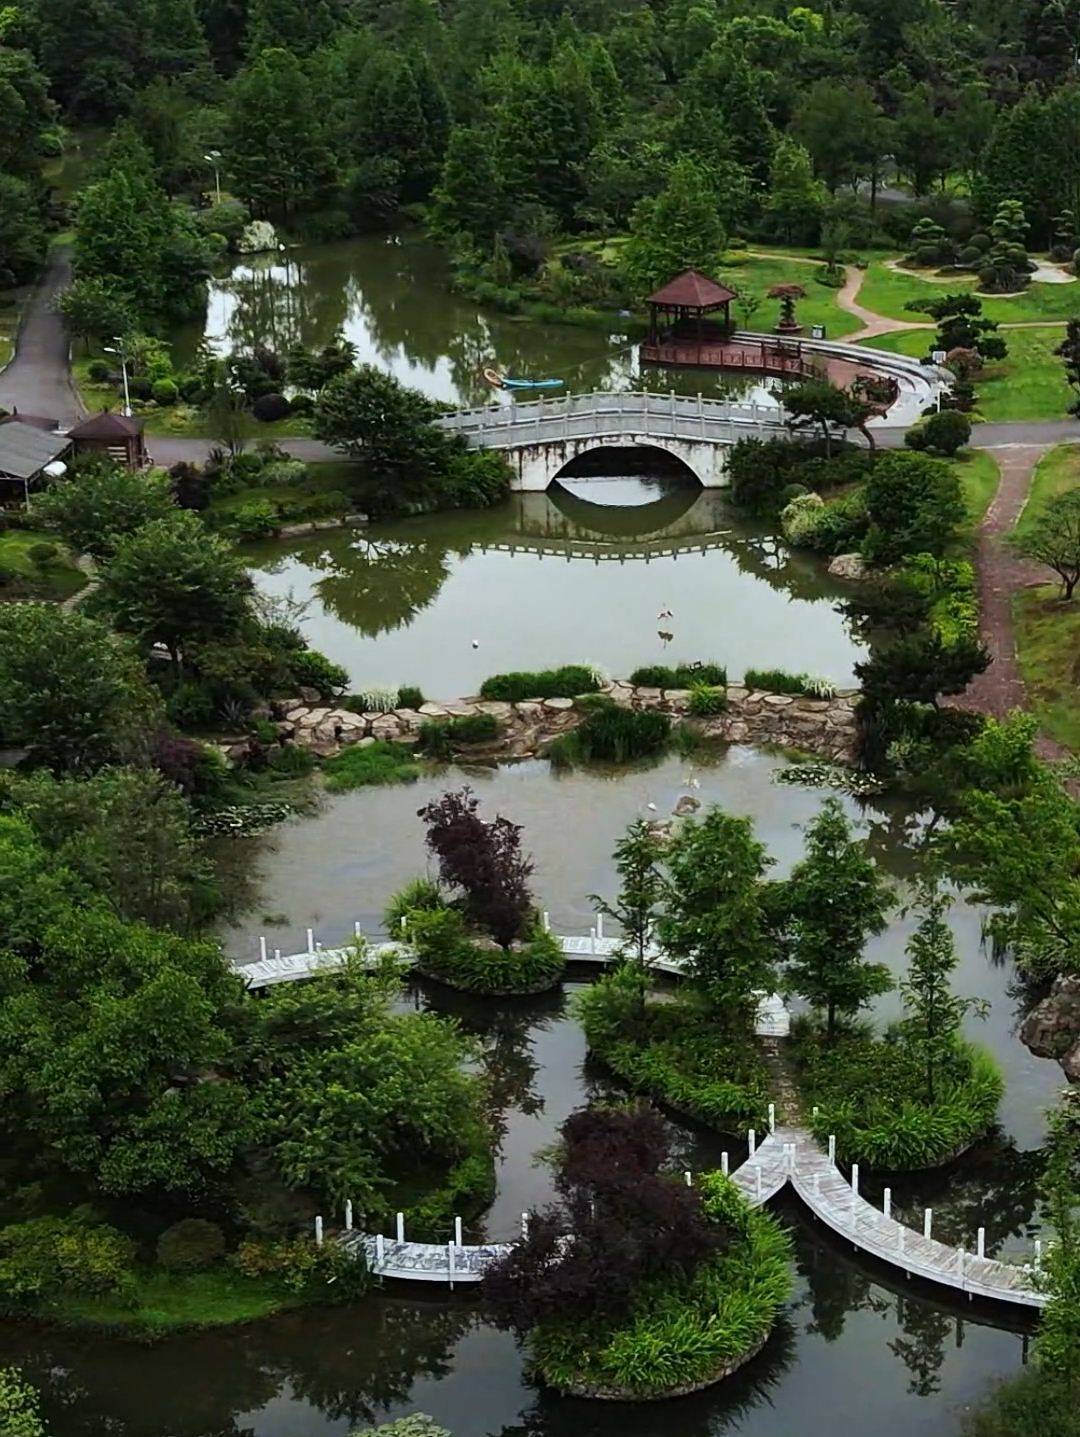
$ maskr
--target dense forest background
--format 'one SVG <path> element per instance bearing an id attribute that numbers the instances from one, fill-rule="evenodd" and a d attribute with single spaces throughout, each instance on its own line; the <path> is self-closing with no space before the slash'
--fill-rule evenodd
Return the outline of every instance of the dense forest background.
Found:
<path id="1" fill-rule="evenodd" d="M 68 222 L 45 178 L 69 131 L 105 128 L 114 135 L 79 202 L 78 276 L 97 285 L 90 299 L 117 304 L 151 327 L 189 308 L 215 251 L 248 218 L 266 218 L 308 238 L 333 238 L 417 217 L 497 280 L 536 271 L 557 236 L 622 232 L 650 221 L 660 234 L 686 225 L 789 243 L 868 243 L 883 222 L 898 245 L 926 213 L 967 230 L 986 228 L 1003 199 L 1021 203 L 1031 248 L 1076 246 L 1080 179 L 1080 0 L 827 0 L 817 8 L 761 0 L 303 0 L 31 0 L 0 8 L 0 286 L 32 277 L 50 230 Z M 899 181 L 917 202 L 880 211 L 878 193 L 884 180 Z"/>

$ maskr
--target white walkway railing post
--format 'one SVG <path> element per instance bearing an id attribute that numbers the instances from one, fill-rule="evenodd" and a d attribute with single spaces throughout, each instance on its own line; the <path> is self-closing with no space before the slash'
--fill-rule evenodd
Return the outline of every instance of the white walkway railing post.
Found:
<path id="1" fill-rule="evenodd" d="M 979 1227 L 977 1231 L 977 1243 L 976 1250 L 978 1258 L 984 1258 L 985 1254 L 985 1227 Z"/>
<path id="2" fill-rule="evenodd" d="M 315 1241 L 317 1246 L 322 1246 L 324 1241 L 323 1220 L 321 1216 L 316 1216 L 314 1225 L 315 1229 Z"/>
<path id="3" fill-rule="evenodd" d="M 455 1259 L 454 1244 L 451 1242 L 447 1244 L 448 1262 L 448 1280 L 450 1289 L 452 1292 L 454 1285 Z"/>
<path id="4" fill-rule="evenodd" d="M 523 1240 L 528 1238 L 529 1232 L 529 1213 L 524 1211 L 521 1215 L 521 1236 Z"/>
<path id="5" fill-rule="evenodd" d="M 385 1240 L 383 1234 L 379 1233 L 375 1237 L 376 1257 L 377 1266 L 381 1272 L 385 1264 Z"/>
<path id="6" fill-rule="evenodd" d="M 403 1212 L 396 1213 L 396 1232 L 397 1242 L 405 1242 L 405 1221 Z"/>
<path id="7" fill-rule="evenodd" d="M 721 1168 L 723 1175 L 728 1176 L 729 1174 L 729 1155 L 726 1151 L 721 1154 Z"/>
<path id="8" fill-rule="evenodd" d="M 353 1229 L 353 1205 L 351 1200 L 346 1200 L 345 1207 L 345 1230 L 350 1233 Z"/>
<path id="9" fill-rule="evenodd" d="M 859 1164 L 853 1164 L 851 1171 L 851 1188 L 853 1196 L 857 1196 L 859 1184 Z"/>
<path id="10" fill-rule="evenodd" d="M 314 941 L 314 934 L 312 928 L 307 928 L 307 951 L 308 955 L 314 955 L 315 950 Z"/>
<path id="11" fill-rule="evenodd" d="M 1042 1240 L 1036 1239 L 1034 1243 L 1034 1267 L 1036 1272 L 1041 1271 L 1042 1263 Z"/>
<path id="12" fill-rule="evenodd" d="M 462 1220 L 460 1216 L 455 1216 L 454 1221 L 454 1243 L 460 1248 L 463 1244 L 463 1237 Z"/>
<path id="13" fill-rule="evenodd" d="M 930 1239 L 932 1234 L 932 1209 L 927 1207 L 924 1211 L 924 1222 L 923 1235 L 925 1239 Z"/>
<path id="14" fill-rule="evenodd" d="M 756 1146 L 756 1132 L 752 1127 L 748 1132 L 748 1144 L 750 1157 L 755 1156 Z"/>
<path id="15" fill-rule="evenodd" d="M 835 1166 L 836 1162 L 836 1140 L 835 1135 L 830 1135 L 828 1139 L 828 1159 L 830 1163 Z"/>
<path id="16" fill-rule="evenodd" d="M 693 1177 L 691 1171 L 687 1170 L 684 1174 L 685 1183 L 687 1187 L 693 1187 Z"/>
<path id="17" fill-rule="evenodd" d="M 265 935 L 261 935 L 259 940 L 260 950 L 260 959 L 265 962 L 268 956 L 267 945 L 267 940 Z"/>
<path id="18" fill-rule="evenodd" d="M 768 1120 L 769 1132 L 771 1133 L 775 1132 L 775 1104 L 771 1102 L 768 1105 Z"/>
<path id="19" fill-rule="evenodd" d="M 883 1214 L 887 1219 L 891 1219 L 891 1188 L 887 1187 L 884 1189 L 883 1202 Z"/>

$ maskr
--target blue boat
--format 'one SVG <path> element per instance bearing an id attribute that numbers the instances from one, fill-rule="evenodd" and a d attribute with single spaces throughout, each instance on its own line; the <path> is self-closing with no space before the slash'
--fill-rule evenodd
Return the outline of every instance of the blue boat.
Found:
<path id="1" fill-rule="evenodd" d="M 520 379 L 504 376 L 487 367 L 484 371 L 485 380 L 493 387 L 509 390 L 554 389 L 563 387 L 564 381 L 556 378 L 539 380 Z"/>

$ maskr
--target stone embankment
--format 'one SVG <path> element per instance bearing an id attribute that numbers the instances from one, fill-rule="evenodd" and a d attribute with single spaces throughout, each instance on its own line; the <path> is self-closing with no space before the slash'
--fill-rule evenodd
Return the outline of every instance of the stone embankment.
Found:
<path id="1" fill-rule="evenodd" d="M 320 703 L 310 690 L 297 699 L 275 705 L 281 736 L 326 758 L 347 745 L 388 741 L 416 744 L 423 723 L 490 713 L 499 721 L 500 738 L 491 744 L 469 745 L 464 751 L 487 758 L 514 758 L 542 754 L 552 739 L 582 723 L 587 713 L 567 697 L 512 703 L 470 698 L 451 703 L 426 703 L 419 708 L 361 713 Z M 689 691 L 639 687 L 617 681 L 603 688 L 621 706 L 670 713 L 675 724 L 692 724 L 707 738 L 730 742 L 778 746 L 842 763 L 852 763 L 856 751 L 855 690 L 845 691 L 827 699 L 772 693 L 733 686 L 727 689 L 727 706 L 720 715 L 696 719 L 689 714 Z"/>

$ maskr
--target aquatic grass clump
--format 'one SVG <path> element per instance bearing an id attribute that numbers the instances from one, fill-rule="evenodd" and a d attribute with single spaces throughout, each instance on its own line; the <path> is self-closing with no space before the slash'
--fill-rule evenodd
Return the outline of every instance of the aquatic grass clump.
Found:
<path id="1" fill-rule="evenodd" d="M 668 714 L 617 707 L 600 707 L 592 710 L 578 728 L 557 738 L 549 748 L 549 756 L 556 765 L 572 766 L 575 762 L 605 762 L 622 763 L 663 754 L 668 748 L 671 737 L 671 720 Z"/>
<path id="2" fill-rule="evenodd" d="M 412 752 L 407 746 L 387 741 L 372 744 L 348 746 L 339 753 L 323 762 L 326 787 L 330 792 L 345 792 L 362 786 L 414 782 L 419 776 L 420 770 L 414 760 Z"/>
<path id="3" fill-rule="evenodd" d="M 462 911 L 444 903 L 441 907 L 425 906 L 406 911 L 398 921 L 398 933 L 414 954 L 419 972 L 463 991 L 491 995 L 541 992 L 557 983 L 566 964 L 558 939 L 538 927 L 523 941 L 504 948 L 488 940 L 478 939 L 469 932 Z"/>
<path id="4" fill-rule="evenodd" d="M 864 1025 L 856 1025 L 830 1045 L 816 1022 L 799 1018 L 792 1027 L 791 1050 L 805 1105 L 817 1111 L 810 1124 L 815 1137 L 824 1144 L 834 1134 L 840 1160 L 889 1172 L 918 1170 L 942 1165 L 959 1155 L 985 1135 L 993 1125 L 1005 1090 L 1000 1066 L 986 1050 L 966 1042 L 957 1043 L 953 1060 L 936 1086 L 932 1104 L 926 1100 L 925 1069 L 918 1057 L 898 1041 L 874 1036 Z"/>
<path id="5" fill-rule="evenodd" d="M 400 686 L 397 692 L 397 700 L 395 708 L 417 710 L 426 702 L 423 692 L 418 686 Z"/>
<path id="6" fill-rule="evenodd" d="M 383 686 L 374 686 L 370 689 L 354 694 L 348 695 L 340 701 L 339 706 L 355 713 L 389 713 L 399 706 L 399 689 Z"/>
<path id="7" fill-rule="evenodd" d="M 447 720 L 433 720 L 420 725 L 418 749 L 427 757 L 444 760 L 450 759 L 456 749 L 462 746 L 494 742 L 499 737 L 500 727 L 494 714 L 478 713 Z"/>
<path id="8" fill-rule="evenodd" d="M 822 760 L 813 760 L 807 762 L 791 764 L 772 773 L 772 781 L 779 784 L 829 789 L 855 796 L 871 796 L 881 793 L 886 785 L 874 776 L 863 771 L 850 769 Z"/>
<path id="9" fill-rule="evenodd" d="M 775 693 L 804 696 L 822 699 L 830 699 L 836 696 L 836 687 L 830 680 L 809 674 L 792 674 L 776 669 L 767 670 L 747 669 L 743 682 L 745 688 Z"/>
<path id="10" fill-rule="evenodd" d="M 688 703 L 689 713 L 696 717 L 712 717 L 722 712 L 727 707 L 727 698 L 725 689 L 703 683 L 696 683 L 690 687 Z"/>
<path id="11" fill-rule="evenodd" d="M 479 693 L 482 699 L 512 703 L 558 697 L 574 698 L 579 695 L 598 691 L 602 684 L 595 671 L 588 665 L 569 665 L 556 669 L 532 672 L 525 671 L 494 675 L 483 681 Z"/>
<path id="12" fill-rule="evenodd" d="M 708 662 L 694 661 L 670 667 L 653 665 L 640 667 L 631 673 L 629 681 L 633 686 L 681 690 L 691 689 L 696 685 L 706 685 L 723 689 L 727 683 L 727 672 L 723 665 Z"/>

